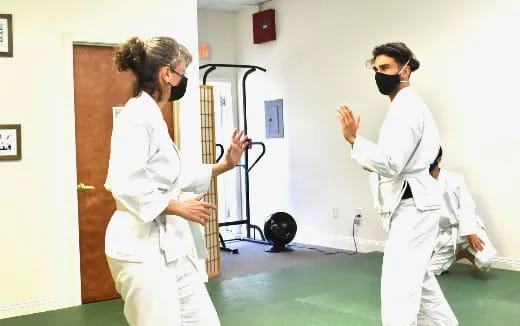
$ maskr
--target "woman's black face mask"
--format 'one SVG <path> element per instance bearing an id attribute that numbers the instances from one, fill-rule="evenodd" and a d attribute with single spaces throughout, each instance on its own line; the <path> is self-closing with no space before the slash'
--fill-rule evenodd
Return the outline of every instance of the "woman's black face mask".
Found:
<path id="1" fill-rule="evenodd" d="M 169 99 L 170 102 L 178 100 L 183 97 L 186 91 L 188 78 L 184 76 L 182 76 L 182 78 L 180 82 L 177 86 L 172 86 L 170 83 L 171 89 L 171 91 Z"/>

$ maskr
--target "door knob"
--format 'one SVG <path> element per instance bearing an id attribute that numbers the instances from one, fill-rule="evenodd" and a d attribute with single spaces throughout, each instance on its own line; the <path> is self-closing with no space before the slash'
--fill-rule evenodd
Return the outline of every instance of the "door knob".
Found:
<path id="1" fill-rule="evenodd" d="M 79 192 L 83 192 L 97 189 L 93 186 L 86 185 L 82 183 L 81 183 L 77 185 L 77 191 Z"/>

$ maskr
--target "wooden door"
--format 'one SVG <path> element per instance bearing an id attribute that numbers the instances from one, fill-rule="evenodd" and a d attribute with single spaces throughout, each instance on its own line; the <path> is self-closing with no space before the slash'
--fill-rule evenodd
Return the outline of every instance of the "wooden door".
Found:
<path id="1" fill-rule="evenodd" d="M 104 252 L 104 243 L 105 231 L 111 216 L 115 209 L 115 203 L 110 193 L 103 188 L 107 173 L 110 150 L 110 141 L 112 129 L 112 107 L 123 106 L 131 96 L 134 80 L 133 74 L 126 72 L 120 73 L 115 70 L 113 56 L 116 49 L 108 46 L 74 45 L 73 50 L 75 125 L 77 172 L 77 185 L 84 184 L 83 191 L 78 190 L 78 204 L 82 302 L 86 303 L 110 299 L 119 297 L 109 271 Z M 166 109 L 167 115 L 166 119 L 171 137 L 173 133 L 173 108 Z"/>

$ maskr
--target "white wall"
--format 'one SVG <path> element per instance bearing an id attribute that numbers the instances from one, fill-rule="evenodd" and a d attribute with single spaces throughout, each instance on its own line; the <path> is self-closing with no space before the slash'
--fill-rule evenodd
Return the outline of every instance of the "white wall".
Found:
<path id="1" fill-rule="evenodd" d="M 13 14 L 14 46 L 14 58 L 0 58 L 0 123 L 20 123 L 22 127 L 22 161 L 0 162 L 0 318 L 70 306 L 80 303 L 79 264 L 79 252 L 77 240 L 77 214 L 73 103 L 71 83 L 71 40 L 121 42 L 134 35 L 145 37 L 171 34 L 193 51 L 195 61 L 190 70 L 190 75 L 197 76 L 197 39 L 196 2 L 191 0 L 149 0 L 144 7 L 142 2 L 53 0 L 49 1 L 8 0 L 1 3 L 0 12 Z M 197 78 L 193 78 L 181 105 L 183 120 L 183 148 L 200 149 Z M 196 150 L 185 155 L 198 155 Z"/>
<path id="2" fill-rule="evenodd" d="M 236 13 L 237 63 L 254 64 L 268 68 L 266 73 L 256 72 L 248 78 L 248 108 L 249 134 L 259 141 L 265 136 L 263 100 L 284 99 L 285 139 L 266 139 L 268 154 L 252 172 L 251 202 L 254 222 L 262 226 L 265 218 L 275 210 L 289 211 L 297 220 L 299 227 L 297 241 L 352 248 L 351 236 L 354 211 L 359 207 L 363 208 L 365 221 L 357 233 L 367 250 L 379 247 L 386 238 L 371 202 L 366 173 L 349 158 L 350 152 L 341 135 L 335 115 L 338 104 L 348 104 L 361 118 L 361 134 L 375 141 L 389 101 L 377 92 L 372 72 L 364 67 L 364 63 L 375 45 L 391 41 L 405 41 L 421 62 L 421 67 L 412 77 L 412 84 L 424 97 L 438 122 L 445 152 L 443 166 L 460 171 L 464 174 L 500 256 L 499 261 L 509 264 L 508 268 L 520 268 L 520 241 L 516 235 L 520 222 L 516 217 L 517 185 L 520 181 L 520 155 L 516 150 L 520 143 L 517 127 L 519 103 L 516 97 L 520 67 L 513 62 L 519 49 L 516 33 L 520 26 L 516 19 L 520 11 L 520 3 L 512 0 L 488 1 L 451 1 L 421 2 L 406 0 L 398 4 L 374 0 L 360 1 L 329 0 L 318 3 L 314 0 L 272 0 L 264 8 L 276 8 L 277 41 L 253 45 L 251 15 L 256 9 Z M 333 205 L 339 208 L 340 219 L 331 219 Z"/>
<path id="3" fill-rule="evenodd" d="M 278 210 L 286 211 L 294 216 L 298 224 L 297 241 L 334 246 L 346 246 L 341 240 L 347 241 L 351 231 L 352 216 L 355 208 L 363 206 L 367 215 L 372 213 L 366 175 L 348 157 L 348 151 L 340 135 L 335 116 L 335 107 L 349 99 L 350 94 L 359 94 L 360 90 L 348 87 L 345 81 L 347 74 L 360 76 L 355 84 L 360 84 L 366 72 L 362 60 L 359 66 L 345 64 L 346 58 L 354 52 L 338 35 L 338 28 L 344 18 L 339 8 L 345 7 L 344 2 L 325 2 L 315 9 L 315 1 L 284 1 L 267 3 L 267 7 L 274 7 L 276 11 L 277 41 L 254 46 L 252 38 L 251 15 L 255 10 L 239 12 L 237 19 L 238 62 L 254 64 L 267 68 L 267 73 L 254 73 L 248 80 L 248 117 L 250 128 L 249 134 L 258 139 L 265 137 L 263 100 L 283 98 L 284 107 L 285 139 L 266 139 L 267 155 L 251 174 L 251 200 L 253 221 L 261 227 L 266 217 Z M 361 238 L 383 240 L 384 235 L 376 219 L 372 218 L 367 220 L 359 235 Z M 332 219 L 332 206 L 338 207 L 340 219 Z M 370 136 L 375 135 L 377 124 L 372 126 Z M 359 47 L 358 51 L 365 58 L 364 50 Z M 365 93 L 370 94 L 370 88 Z"/>
<path id="4" fill-rule="evenodd" d="M 210 57 L 200 59 L 200 65 L 211 63 L 226 64 L 234 64 L 236 60 L 236 37 L 235 33 L 236 29 L 236 14 L 232 12 L 220 12 L 202 9 L 198 9 L 198 16 L 199 43 L 209 45 Z M 220 78 L 235 78 L 237 72 L 232 69 L 217 69 L 209 75 L 211 79 Z"/>
<path id="5" fill-rule="evenodd" d="M 198 22 L 199 44 L 205 44 L 209 45 L 210 53 L 210 57 L 206 59 L 200 58 L 200 65 L 212 63 L 215 64 L 236 64 L 236 28 L 236 13 L 198 9 Z M 219 208 L 219 220 L 222 222 L 234 221 L 240 218 L 242 201 L 238 198 L 242 193 L 241 174 L 243 171 L 239 169 L 234 170 L 218 178 L 219 190 L 219 199 L 226 197 L 230 202 L 234 201 L 229 212 L 229 218 L 226 214 L 222 204 Z M 207 78 L 207 84 L 211 86 L 213 82 L 223 82 L 231 84 L 231 106 L 225 106 L 232 109 L 233 126 L 228 124 L 229 130 L 222 130 L 223 138 L 217 141 L 227 148 L 230 138 L 231 128 L 239 126 L 238 102 L 241 103 L 242 99 L 237 97 L 237 85 L 241 88 L 241 81 L 236 79 L 240 69 L 222 67 L 210 72 Z M 240 226 L 230 226 L 220 229 L 226 239 L 229 234 L 234 235 L 241 231 Z M 203 75 L 208 69 L 206 68 L 201 70 L 199 75 L 202 84 Z M 228 191 L 223 190 L 227 187 Z"/>

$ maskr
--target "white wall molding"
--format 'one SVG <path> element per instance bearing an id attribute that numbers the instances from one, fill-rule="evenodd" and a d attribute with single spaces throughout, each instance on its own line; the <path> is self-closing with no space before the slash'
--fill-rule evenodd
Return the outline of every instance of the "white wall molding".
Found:
<path id="1" fill-rule="evenodd" d="M 507 269 L 507 270 L 520 271 L 520 258 L 514 258 L 497 256 L 493 259 L 492 263 L 492 267 L 494 268 Z"/>
<path id="2" fill-rule="evenodd" d="M 350 250 L 355 251 L 356 244 L 359 252 L 383 251 L 384 247 L 384 242 L 382 241 L 366 239 L 356 237 L 354 242 L 354 238 L 350 236 L 314 232 L 310 230 L 303 229 L 298 231 L 295 241 L 302 243 L 322 246 L 346 250 Z"/>
<path id="3" fill-rule="evenodd" d="M 47 297 L 4 304 L 0 304 L 0 319 L 14 317 L 24 315 L 28 313 L 35 313 L 59 309 L 65 308 L 71 306 L 71 302 L 73 302 L 73 298 L 62 297 L 58 296 L 53 296 L 51 297 Z"/>
<path id="4" fill-rule="evenodd" d="M 329 247 L 346 250 L 355 250 L 354 238 L 349 236 L 337 235 L 329 235 L 321 233 L 308 233 L 302 232 L 303 234 L 297 238 L 297 242 L 309 244 Z M 359 238 L 356 237 L 355 241 L 357 245 L 358 251 L 362 253 L 374 251 L 378 251 L 383 252 L 384 250 L 385 242 L 383 241 Z M 516 271 L 520 271 L 520 258 L 496 256 L 492 262 L 492 267 L 495 268 Z M 466 263 L 464 260 L 459 263 Z"/>
<path id="5" fill-rule="evenodd" d="M 359 252 L 365 252 L 378 251 L 383 252 L 384 248 L 385 242 L 381 241 L 365 239 L 356 237 L 354 242 L 354 238 L 349 236 L 333 236 L 331 240 L 341 245 L 341 248 L 346 248 L 349 250 L 355 250 L 356 245 Z"/>

